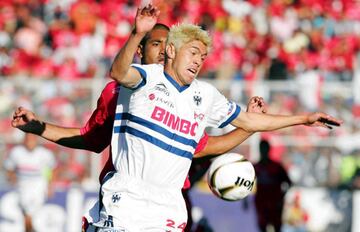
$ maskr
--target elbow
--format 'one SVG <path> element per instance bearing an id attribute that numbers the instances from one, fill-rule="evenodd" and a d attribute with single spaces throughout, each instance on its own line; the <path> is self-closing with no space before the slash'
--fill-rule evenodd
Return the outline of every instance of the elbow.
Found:
<path id="1" fill-rule="evenodd" d="M 112 67 L 111 68 L 109 74 L 110 78 L 116 81 L 119 81 L 120 80 L 119 77 L 120 76 L 118 72 Z"/>
<path id="2" fill-rule="evenodd" d="M 115 64 L 113 64 L 110 69 L 109 75 L 111 79 L 112 79 L 120 83 L 121 80 L 125 77 L 126 73 L 126 72 L 120 69 L 118 69 L 120 68 L 113 65 Z"/>
<path id="3" fill-rule="evenodd" d="M 254 126 L 249 126 L 253 124 L 248 124 L 246 125 L 241 127 L 239 127 L 247 133 L 250 134 L 252 134 L 259 131 L 259 129 Z"/>
<path id="4" fill-rule="evenodd" d="M 128 84 L 126 80 L 128 80 L 127 76 L 129 75 L 128 72 L 128 70 L 126 71 L 119 70 L 114 68 L 111 68 L 110 71 L 109 75 L 111 79 L 112 79 L 118 83 L 123 85 L 127 86 L 127 83 Z"/>

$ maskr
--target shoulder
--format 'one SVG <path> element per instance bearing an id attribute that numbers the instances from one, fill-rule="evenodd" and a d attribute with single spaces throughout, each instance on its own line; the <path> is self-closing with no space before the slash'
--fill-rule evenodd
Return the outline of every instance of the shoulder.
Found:
<path id="1" fill-rule="evenodd" d="M 143 72 L 148 73 L 163 73 L 164 67 L 163 69 L 163 65 L 159 64 L 149 64 L 145 65 L 137 64 L 132 64 L 131 66 L 135 68 L 143 75 Z"/>
<path id="2" fill-rule="evenodd" d="M 10 150 L 10 154 L 13 155 L 21 154 L 25 152 L 25 148 L 21 145 L 17 145 L 15 146 Z"/>
<path id="3" fill-rule="evenodd" d="M 200 88 L 204 88 L 212 91 L 217 89 L 211 84 L 205 81 L 200 81 L 202 80 L 195 79 L 192 84 L 192 85 L 196 86 Z"/>
<path id="4" fill-rule="evenodd" d="M 202 81 L 195 79 L 191 85 L 192 85 L 192 87 L 196 89 L 208 97 L 213 96 L 217 93 L 219 92 L 213 85 L 205 81 Z"/>
<path id="5" fill-rule="evenodd" d="M 99 99 L 101 101 L 105 102 L 105 104 L 107 104 L 117 97 L 120 89 L 120 85 L 115 81 L 110 81 L 112 82 L 107 83 L 103 90 L 102 89 L 101 95 Z"/>
<path id="6" fill-rule="evenodd" d="M 105 95 L 112 95 L 117 92 L 120 87 L 120 85 L 115 81 L 110 81 L 112 82 L 108 82 L 102 91 L 102 94 Z"/>
<path id="7" fill-rule="evenodd" d="M 164 74 L 164 69 L 163 65 L 159 64 L 139 65 L 141 64 L 132 64 L 132 68 L 133 67 L 139 72 L 143 79 L 143 81 L 134 89 L 138 89 L 141 87 L 145 85 L 149 86 L 148 82 L 149 83 L 152 83 L 158 81 L 158 80 L 163 78 Z M 151 78 L 147 78 L 150 76 L 151 76 Z"/>
<path id="8" fill-rule="evenodd" d="M 145 69 L 150 69 L 159 70 L 159 69 L 163 70 L 163 65 L 159 64 L 134 64 L 136 63 L 130 65 L 133 67 L 137 67 Z"/>

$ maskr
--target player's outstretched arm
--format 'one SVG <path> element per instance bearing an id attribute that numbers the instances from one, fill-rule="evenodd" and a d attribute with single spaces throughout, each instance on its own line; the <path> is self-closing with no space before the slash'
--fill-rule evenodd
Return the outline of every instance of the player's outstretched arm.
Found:
<path id="1" fill-rule="evenodd" d="M 22 107 L 18 107 L 15 111 L 12 118 L 11 125 L 15 128 L 17 128 L 27 133 L 32 133 L 40 136 L 48 140 L 67 147 L 81 149 L 87 149 L 85 142 L 80 132 L 80 128 L 70 128 L 62 127 L 48 123 L 42 121 L 38 119 L 34 112 L 31 111 Z"/>
<path id="2" fill-rule="evenodd" d="M 160 11 L 155 7 L 150 4 L 142 8 L 138 8 L 135 19 L 135 27 L 129 38 L 126 43 L 121 49 L 117 55 L 111 67 L 110 73 L 110 77 L 118 82 L 124 86 L 129 87 L 134 87 L 140 82 L 141 78 L 140 73 L 134 68 L 129 67 L 133 61 L 135 55 L 139 45 L 141 41 L 147 32 L 151 31 L 157 21 Z"/>
<path id="3" fill-rule="evenodd" d="M 325 113 L 320 112 L 310 113 L 302 115 L 294 115 L 290 116 L 282 115 L 277 115 L 263 114 L 247 112 L 241 112 L 238 116 L 231 124 L 237 127 L 243 128 L 245 130 L 249 132 L 266 131 L 270 131 L 279 129 L 291 126 L 299 125 L 303 125 L 315 127 L 322 127 L 330 129 L 334 126 L 339 126 L 342 124 L 342 120 L 337 119 Z"/>
<path id="4" fill-rule="evenodd" d="M 248 132 L 241 128 L 238 128 L 230 132 L 220 136 L 209 136 L 206 144 L 204 148 L 199 152 L 194 155 L 194 158 L 197 158 L 209 155 L 219 155 L 228 152 L 243 142 L 253 134 L 253 132 Z M 250 99 L 247 106 L 247 112 L 260 113 L 267 113 L 267 107 L 262 97 L 255 96 Z"/>

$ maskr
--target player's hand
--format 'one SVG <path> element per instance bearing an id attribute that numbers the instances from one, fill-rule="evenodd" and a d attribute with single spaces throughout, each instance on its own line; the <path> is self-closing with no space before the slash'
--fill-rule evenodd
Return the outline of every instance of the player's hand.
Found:
<path id="1" fill-rule="evenodd" d="M 309 114 L 307 119 L 308 119 L 306 124 L 305 125 L 309 126 L 318 127 L 322 127 L 330 129 L 334 128 L 331 126 L 339 126 L 344 122 L 331 116 L 324 113 L 318 112 L 315 113 Z"/>
<path id="2" fill-rule="evenodd" d="M 267 111 L 267 105 L 265 103 L 263 98 L 262 97 L 254 96 L 249 101 L 247 107 L 247 112 L 256 113 L 266 113 Z"/>
<path id="3" fill-rule="evenodd" d="M 45 128 L 45 124 L 38 120 L 38 119 L 35 114 L 31 111 L 22 107 L 18 107 L 15 111 L 12 118 L 11 123 L 12 126 L 21 130 L 28 133 L 32 133 L 36 134 L 41 135 Z"/>
<path id="4" fill-rule="evenodd" d="M 135 19 L 135 32 L 138 33 L 146 33 L 152 30 L 152 29 L 157 22 L 158 17 L 160 13 L 160 12 L 156 7 L 151 4 L 148 4 L 148 5 L 142 8 L 138 8 L 137 11 Z"/>

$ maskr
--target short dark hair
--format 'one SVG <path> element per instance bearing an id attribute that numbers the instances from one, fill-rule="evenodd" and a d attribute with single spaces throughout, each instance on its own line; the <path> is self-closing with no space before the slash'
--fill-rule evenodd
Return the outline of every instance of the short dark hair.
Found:
<path id="1" fill-rule="evenodd" d="M 167 25 L 160 23 L 156 23 L 152 29 L 152 30 L 157 29 L 163 29 L 169 31 L 170 29 Z M 146 34 L 143 38 L 140 43 L 140 45 L 144 48 L 146 43 L 150 36 L 149 35 L 151 31 L 147 33 Z"/>

